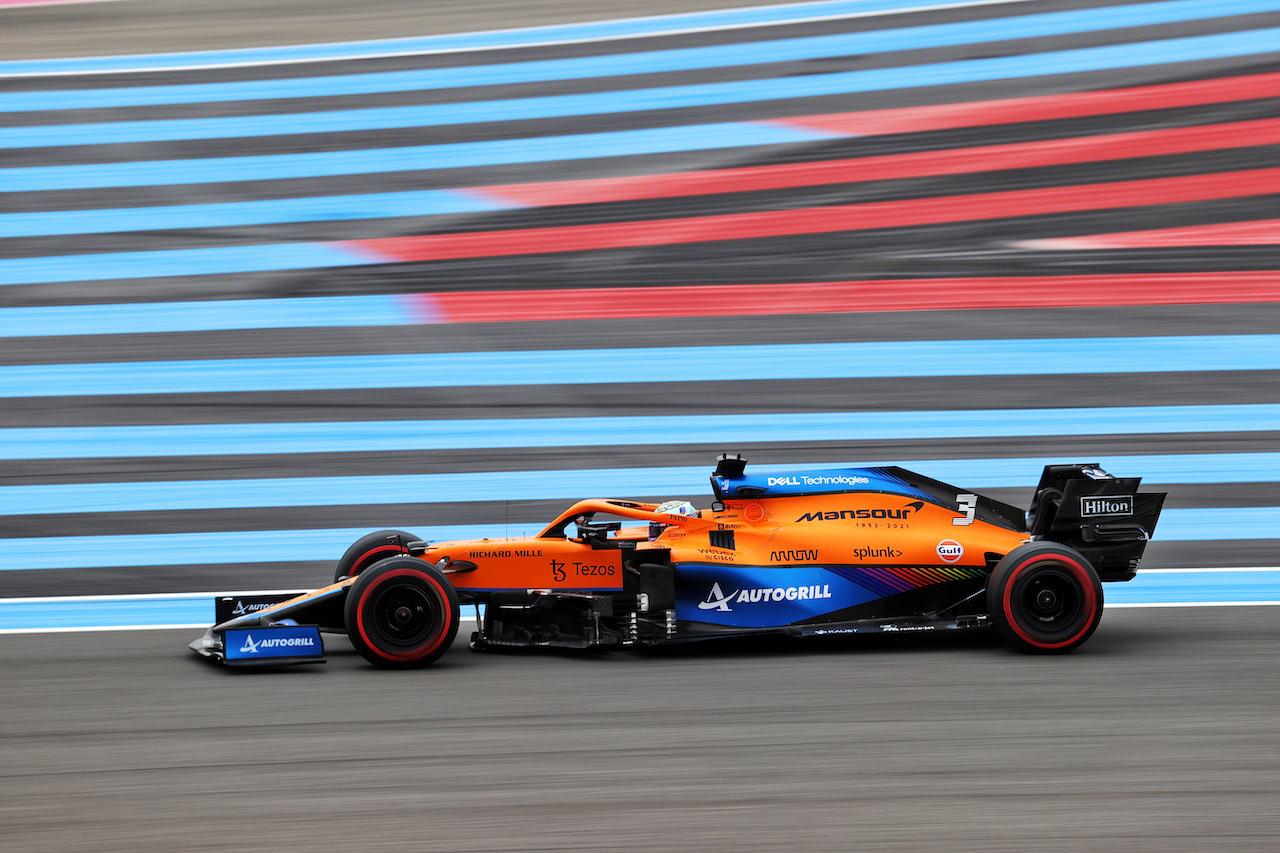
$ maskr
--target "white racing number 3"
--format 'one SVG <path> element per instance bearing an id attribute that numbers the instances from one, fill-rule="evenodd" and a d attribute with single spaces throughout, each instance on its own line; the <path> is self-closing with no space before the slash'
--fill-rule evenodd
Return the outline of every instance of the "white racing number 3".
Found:
<path id="1" fill-rule="evenodd" d="M 977 496 L 973 494 L 962 494 L 957 496 L 957 502 L 959 510 L 964 512 L 964 518 L 952 518 L 952 526 L 964 526 L 971 525 L 975 518 L 977 502 Z"/>

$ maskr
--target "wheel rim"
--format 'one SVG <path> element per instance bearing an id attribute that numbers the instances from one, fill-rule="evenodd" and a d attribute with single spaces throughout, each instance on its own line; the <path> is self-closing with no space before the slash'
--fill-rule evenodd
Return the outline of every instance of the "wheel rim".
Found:
<path id="1" fill-rule="evenodd" d="M 392 583 L 377 591 L 371 602 L 370 612 L 372 627 L 388 645 L 405 649 L 418 647 L 428 640 L 441 623 L 439 605 L 429 593 L 417 585 L 408 583 Z"/>
<path id="2" fill-rule="evenodd" d="M 1014 615 L 1029 633 L 1048 639 L 1077 631 L 1084 617 L 1085 605 L 1083 592 L 1077 579 L 1064 568 L 1050 565 L 1038 568 L 1029 574 L 1020 585 L 1012 599 Z"/>

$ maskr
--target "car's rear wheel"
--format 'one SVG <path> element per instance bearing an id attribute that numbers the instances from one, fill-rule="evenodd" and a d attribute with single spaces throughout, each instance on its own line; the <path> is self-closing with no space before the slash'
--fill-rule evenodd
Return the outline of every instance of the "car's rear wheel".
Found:
<path id="1" fill-rule="evenodd" d="M 1029 652 L 1047 654 L 1068 652 L 1083 644 L 1097 628 L 1103 611 L 1103 590 L 1097 574 L 1086 558 L 1071 548 L 1053 542 L 1036 542 L 1017 548 L 1000 560 L 988 580 L 987 591 L 988 611 L 1004 638 L 1016 647 Z"/>
<path id="2" fill-rule="evenodd" d="M 457 632 L 459 620 L 459 605 L 455 589 L 438 569 L 414 557 L 391 557 L 367 568 L 349 589 L 345 606 L 345 618 L 348 635 L 360 654 L 376 666 L 387 668 L 416 668 L 428 665 L 447 651 Z"/>
<path id="3" fill-rule="evenodd" d="M 401 530 L 388 529 L 375 532 L 362 537 L 350 546 L 335 566 L 334 583 L 345 577 L 356 576 L 375 563 L 393 556 L 408 554 L 407 543 L 419 539 L 415 535 Z"/>

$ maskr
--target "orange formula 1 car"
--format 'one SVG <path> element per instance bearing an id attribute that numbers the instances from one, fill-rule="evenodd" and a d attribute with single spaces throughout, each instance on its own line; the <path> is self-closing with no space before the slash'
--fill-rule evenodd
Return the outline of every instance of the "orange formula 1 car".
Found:
<path id="1" fill-rule="evenodd" d="M 339 561 L 332 585 L 286 599 L 246 599 L 224 600 L 215 625 L 190 646 L 201 655 L 236 666 L 323 661 L 322 632 L 345 632 L 361 655 L 380 668 L 425 667 L 449 649 L 458 629 L 461 604 L 485 607 L 470 646 L 574 647 L 653 645 L 747 634 L 823 635 L 965 629 L 993 625 L 1015 646 L 1034 653 L 1068 652 L 1085 642 L 1097 627 L 1103 608 L 1102 581 L 1132 580 L 1163 505 L 1164 493 L 1138 493 L 1139 478 L 1117 478 L 1089 464 L 1046 466 L 1028 512 L 893 466 L 747 474 L 743 458 L 722 456 L 711 478 L 715 501 L 700 511 L 683 500 L 657 504 L 611 499 L 583 500 L 570 507 L 534 537 L 427 543 L 403 531 L 379 531 L 357 541 Z"/>

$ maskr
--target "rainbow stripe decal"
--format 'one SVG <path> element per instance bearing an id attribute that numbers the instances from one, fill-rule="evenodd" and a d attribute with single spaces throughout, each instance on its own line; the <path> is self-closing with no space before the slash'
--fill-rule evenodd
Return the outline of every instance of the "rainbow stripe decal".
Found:
<path id="1" fill-rule="evenodd" d="M 936 583 L 981 578 L 987 575 L 986 568 L 951 566 L 928 567 L 918 566 L 844 566 L 840 567 L 828 567 L 827 570 L 868 589 L 881 598 Z"/>

